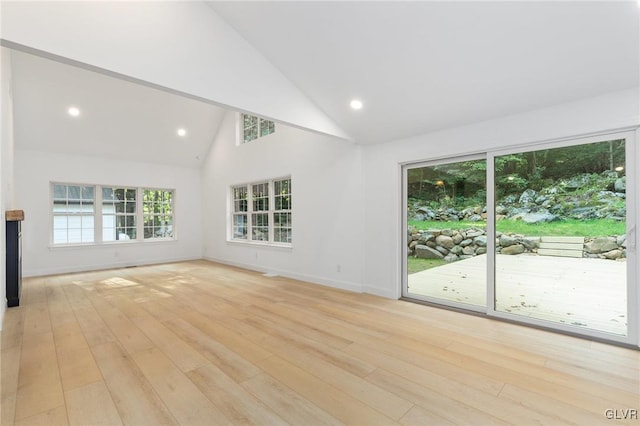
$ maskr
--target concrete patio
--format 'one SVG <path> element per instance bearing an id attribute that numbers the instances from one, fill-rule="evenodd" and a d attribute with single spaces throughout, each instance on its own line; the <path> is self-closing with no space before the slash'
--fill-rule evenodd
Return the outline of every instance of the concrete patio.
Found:
<path id="1" fill-rule="evenodd" d="M 627 334 L 626 262 L 599 259 L 558 257 L 531 255 L 496 255 L 496 309 L 503 312 L 621 335 Z M 412 274 L 408 276 L 409 293 L 484 307 L 486 300 L 486 254 Z"/>

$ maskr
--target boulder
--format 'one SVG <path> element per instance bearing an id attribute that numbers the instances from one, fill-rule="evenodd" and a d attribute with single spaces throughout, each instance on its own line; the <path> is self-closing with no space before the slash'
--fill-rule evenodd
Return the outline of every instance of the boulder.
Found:
<path id="1" fill-rule="evenodd" d="M 409 249 L 413 250 L 418 244 L 418 242 L 416 241 L 411 241 L 411 243 L 409 245 Z"/>
<path id="2" fill-rule="evenodd" d="M 504 247 L 512 246 L 513 245 L 517 244 L 517 240 L 514 238 L 504 234 L 499 237 L 499 246 Z"/>
<path id="3" fill-rule="evenodd" d="M 421 235 L 418 239 L 418 240 L 420 243 L 421 244 L 425 244 L 425 243 L 434 239 L 434 236 L 431 234 L 426 232 L 422 234 Z"/>
<path id="4" fill-rule="evenodd" d="M 458 256 L 455 254 L 451 253 L 444 257 L 445 262 L 446 261 L 449 262 L 453 262 L 458 260 Z"/>
<path id="5" fill-rule="evenodd" d="M 541 237 L 526 237 L 522 238 L 519 238 L 517 241 L 524 246 L 527 250 L 531 251 L 535 249 L 539 248 L 540 238 Z"/>
<path id="6" fill-rule="evenodd" d="M 449 250 L 441 246 L 436 246 L 436 250 L 443 254 L 443 255 L 447 255 L 449 252 Z"/>
<path id="7" fill-rule="evenodd" d="M 613 241 L 608 238 L 595 238 L 595 239 L 585 244 L 584 248 L 588 253 L 597 254 L 608 252 L 612 250 L 618 249 L 618 246 L 615 241 Z"/>
<path id="8" fill-rule="evenodd" d="M 479 230 L 475 229 L 472 229 L 466 233 L 466 237 L 468 238 L 472 238 L 484 235 L 484 231 Z"/>
<path id="9" fill-rule="evenodd" d="M 485 247 L 477 247 L 474 254 L 479 255 L 487 253 L 487 248 Z"/>
<path id="10" fill-rule="evenodd" d="M 457 255 L 458 255 L 462 254 L 463 250 L 463 249 L 461 246 L 457 245 L 450 250 L 450 253 Z"/>
<path id="11" fill-rule="evenodd" d="M 474 214 L 468 218 L 468 221 L 472 222 L 476 222 L 481 221 L 483 220 L 482 216 L 478 214 Z"/>
<path id="12" fill-rule="evenodd" d="M 626 176 L 623 176 L 623 177 L 616 179 L 614 183 L 614 188 L 615 192 L 620 193 L 625 193 L 626 191 Z"/>
<path id="13" fill-rule="evenodd" d="M 531 212 L 522 214 L 521 217 L 522 220 L 527 223 L 532 224 L 543 222 L 550 222 L 557 219 L 557 216 L 552 214 L 547 211 L 539 211 L 537 212 Z"/>
<path id="14" fill-rule="evenodd" d="M 523 204 L 527 204 L 532 203 L 534 202 L 537 195 L 536 191 L 532 189 L 526 189 L 521 195 L 519 199 L 519 203 Z"/>
<path id="15" fill-rule="evenodd" d="M 483 235 L 479 236 L 478 236 L 473 239 L 473 243 L 477 246 L 482 247 L 486 247 L 487 243 L 487 237 Z"/>
<path id="16" fill-rule="evenodd" d="M 459 243 L 460 246 L 463 247 L 469 246 L 469 245 L 473 243 L 473 240 L 469 238 L 467 238 Z"/>
<path id="17" fill-rule="evenodd" d="M 506 247 L 502 247 L 501 254 L 508 255 L 515 255 L 519 254 L 524 253 L 525 249 L 525 247 L 521 244 L 514 244 L 516 245 L 511 245 Z"/>
<path id="18" fill-rule="evenodd" d="M 439 236 L 441 234 L 441 230 L 437 229 L 430 229 L 425 232 L 427 232 L 435 237 Z"/>
<path id="19" fill-rule="evenodd" d="M 623 253 L 620 249 L 616 249 L 609 251 L 602 254 L 606 259 L 615 260 L 621 258 Z"/>
<path id="20" fill-rule="evenodd" d="M 454 233 L 452 229 L 442 229 L 441 231 L 441 235 L 450 237 L 453 236 Z M 457 216 L 456 217 L 457 219 Z"/>
<path id="21" fill-rule="evenodd" d="M 415 248 L 415 254 L 417 258 L 430 259 L 443 259 L 444 255 L 438 251 L 430 247 L 423 245 L 417 245 Z"/>
<path id="22" fill-rule="evenodd" d="M 447 249 L 452 249 L 455 245 L 455 244 L 452 238 L 443 234 L 436 237 L 436 244 L 443 247 Z"/>
<path id="23" fill-rule="evenodd" d="M 454 243 L 455 244 L 457 245 L 458 244 L 464 239 L 460 232 L 456 232 L 453 236 L 452 238 Z"/>
<path id="24" fill-rule="evenodd" d="M 475 254 L 475 247 L 470 245 L 463 248 L 463 254 L 466 255 L 471 255 Z"/>

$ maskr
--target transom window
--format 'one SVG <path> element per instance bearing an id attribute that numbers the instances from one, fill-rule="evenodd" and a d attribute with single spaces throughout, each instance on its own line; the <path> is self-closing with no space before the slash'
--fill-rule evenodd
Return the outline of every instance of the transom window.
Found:
<path id="1" fill-rule="evenodd" d="M 275 132 L 275 122 L 252 115 L 246 114 L 241 114 L 240 126 L 241 134 L 241 143 L 246 143 L 252 141 L 261 137 L 269 135 Z"/>
<path id="2" fill-rule="evenodd" d="M 155 239 L 173 239 L 173 231 L 174 209 L 173 205 L 174 191 L 166 189 L 147 189 L 131 187 L 117 187 L 97 185 L 80 185 L 52 183 L 52 244 L 56 245 L 126 241 L 141 241 Z"/>
<path id="3" fill-rule="evenodd" d="M 232 206 L 231 219 L 231 239 L 250 242 L 292 244 L 292 217 L 291 178 L 283 178 L 231 187 Z"/>

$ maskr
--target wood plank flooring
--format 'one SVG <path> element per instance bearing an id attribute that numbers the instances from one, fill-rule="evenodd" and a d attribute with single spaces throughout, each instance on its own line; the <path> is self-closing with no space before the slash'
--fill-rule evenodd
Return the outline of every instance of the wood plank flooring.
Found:
<path id="1" fill-rule="evenodd" d="M 640 352 L 425 306 L 347 292 L 203 261 L 197 261 L 26 279 L 20 307 L 7 309 L 1 343 L 1 425 L 91 425 L 152 425 L 171 424 L 194 425 L 411 425 L 572 424 L 577 425 L 640 424 Z"/>

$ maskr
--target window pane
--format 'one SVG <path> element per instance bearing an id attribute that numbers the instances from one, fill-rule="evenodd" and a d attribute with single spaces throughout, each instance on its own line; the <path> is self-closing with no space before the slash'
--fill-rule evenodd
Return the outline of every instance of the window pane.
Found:
<path id="1" fill-rule="evenodd" d="M 78 200 L 81 198 L 80 195 L 81 191 L 79 186 L 68 186 L 68 198 L 74 200 Z"/>
<path id="2" fill-rule="evenodd" d="M 53 243 L 56 244 L 62 244 L 67 243 L 67 232 L 66 228 L 61 230 L 56 229 L 54 230 L 53 239 Z"/>
<path id="3" fill-rule="evenodd" d="M 71 243 L 78 243 L 82 242 L 82 236 L 81 229 L 69 229 L 68 232 L 68 242 Z"/>
<path id="4" fill-rule="evenodd" d="M 93 200 L 94 196 L 94 187 L 88 187 L 84 186 L 86 187 L 82 187 L 82 199 L 85 200 Z"/>
<path id="5" fill-rule="evenodd" d="M 66 212 L 68 211 L 67 206 L 67 201 L 65 200 L 55 200 L 54 203 L 53 208 L 53 212 Z"/>
<path id="6" fill-rule="evenodd" d="M 82 216 L 82 220 L 81 221 L 83 230 L 84 229 L 93 229 L 94 225 L 94 217 L 92 216 Z"/>
<path id="7" fill-rule="evenodd" d="M 136 204 L 133 202 L 126 202 L 126 206 L 125 207 L 126 213 L 135 213 L 136 208 L 135 210 Z"/>
<path id="8" fill-rule="evenodd" d="M 54 230 L 64 230 L 68 227 L 67 222 L 67 217 L 65 216 L 54 216 Z M 66 236 L 66 232 L 65 230 L 65 234 Z"/>
<path id="9" fill-rule="evenodd" d="M 102 195 L 103 200 L 107 201 L 108 200 L 114 200 L 114 195 L 113 188 L 103 188 L 102 193 L 103 191 L 103 197 Z"/>
<path id="10" fill-rule="evenodd" d="M 115 241 L 115 228 L 113 227 L 104 227 L 103 225 L 103 235 L 102 237 L 103 241 Z"/>
<path id="11" fill-rule="evenodd" d="M 54 187 L 54 199 L 62 199 L 66 200 L 67 196 L 67 188 L 65 185 L 61 185 L 55 184 Z"/>

